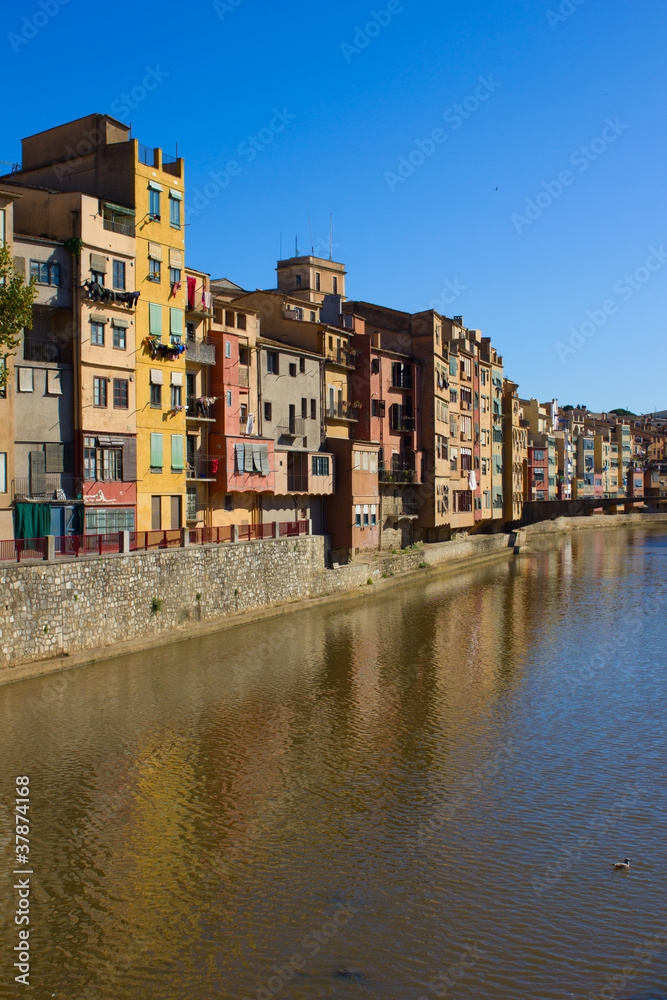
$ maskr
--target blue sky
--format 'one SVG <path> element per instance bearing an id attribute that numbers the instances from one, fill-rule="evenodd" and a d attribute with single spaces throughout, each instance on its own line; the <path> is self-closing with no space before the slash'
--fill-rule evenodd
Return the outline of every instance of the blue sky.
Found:
<path id="1" fill-rule="evenodd" d="M 14 6 L 5 19 L 5 65 L 22 100 L 4 103 L 1 158 L 20 160 L 20 138 L 91 112 L 109 112 L 132 124 L 134 137 L 186 157 L 186 253 L 189 264 L 249 287 L 272 287 L 281 244 L 283 256 L 310 251 L 308 207 L 316 250 L 328 248 L 330 213 L 333 217 L 334 257 L 346 263 L 348 296 L 411 311 L 434 306 L 491 336 L 521 394 L 604 409 L 623 405 L 638 412 L 665 407 L 667 246 L 665 142 L 667 8 L 661 0 L 441 0 L 339 0 L 334 4 L 225 0 L 184 5 L 164 0 L 158 6 L 117 0 L 112 9 L 84 7 L 80 0 L 38 0 Z"/>

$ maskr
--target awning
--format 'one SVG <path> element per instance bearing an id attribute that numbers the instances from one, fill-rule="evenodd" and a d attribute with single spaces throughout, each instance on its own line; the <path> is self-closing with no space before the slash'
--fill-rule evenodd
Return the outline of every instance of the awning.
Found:
<path id="1" fill-rule="evenodd" d="M 112 442 L 111 436 L 105 435 L 99 435 L 97 439 L 99 446 L 110 446 Z"/>
<path id="2" fill-rule="evenodd" d="M 162 191 L 163 189 L 161 185 L 155 181 L 149 180 L 148 185 L 149 188 L 153 190 Z"/>
<path id="3" fill-rule="evenodd" d="M 128 328 L 129 324 L 127 320 L 120 318 L 111 318 L 112 325 L 117 327 Z"/>
<path id="4" fill-rule="evenodd" d="M 151 384 L 158 385 L 163 385 L 163 371 L 159 369 L 150 369 L 150 380 Z"/>
<path id="5" fill-rule="evenodd" d="M 177 200 L 183 200 L 183 196 L 181 192 L 170 188 L 169 191 L 169 196 Z"/>
<path id="6" fill-rule="evenodd" d="M 104 207 L 116 212 L 131 216 L 135 216 L 136 212 L 134 209 L 122 206 L 106 201 L 104 201 Z"/>
<path id="7" fill-rule="evenodd" d="M 173 268 L 179 269 L 183 269 L 183 251 L 171 248 L 169 250 L 169 266 Z"/>
<path id="8" fill-rule="evenodd" d="M 163 254 L 162 253 L 162 247 L 160 244 L 149 242 L 148 245 L 148 257 L 158 261 L 162 261 Z"/>
<path id="9" fill-rule="evenodd" d="M 175 386 L 183 386 L 183 373 L 179 372 L 171 372 L 171 384 Z"/>
<path id="10" fill-rule="evenodd" d="M 106 315 L 97 313 L 91 313 L 89 318 L 91 323 L 92 322 L 100 324 L 105 324 L 108 322 L 108 318 Z"/>

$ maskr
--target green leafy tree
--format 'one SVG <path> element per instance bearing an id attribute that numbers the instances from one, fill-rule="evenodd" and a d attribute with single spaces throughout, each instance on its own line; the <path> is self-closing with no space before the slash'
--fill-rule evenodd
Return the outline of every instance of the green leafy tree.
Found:
<path id="1" fill-rule="evenodd" d="M 15 353 L 20 341 L 21 330 L 32 328 L 32 307 L 36 292 L 34 277 L 26 284 L 24 277 L 15 272 L 11 251 L 8 246 L 4 245 L 0 247 L 0 354 L 4 359 L 4 364 L 0 370 L 0 389 L 6 388 L 8 377 L 6 359 Z"/>

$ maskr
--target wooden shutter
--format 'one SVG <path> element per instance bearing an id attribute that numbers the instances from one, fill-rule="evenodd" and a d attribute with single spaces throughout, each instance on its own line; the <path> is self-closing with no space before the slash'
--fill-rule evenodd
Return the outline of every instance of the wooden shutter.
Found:
<path id="1" fill-rule="evenodd" d="M 44 451 L 30 451 L 30 488 L 32 493 L 44 493 L 46 490 L 45 469 L 45 455 Z"/>
<path id="2" fill-rule="evenodd" d="M 183 435 L 171 435 L 171 466 L 172 470 L 184 470 L 184 442 Z"/>
<path id="3" fill-rule="evenodd" d="M 161 530 L 161 496 L 152 496 L 151 501 L 151 530 Z"/>
<path id="4" fill-rule="evenodd" d="M 107 268 L 107 261 L 106 256 L 90 252 L 90 269 L 93 271 L 106 274 Z"/>
<path id="5" fill-rule="evenodd" d="M 60 473 L 64 472 L 64 445 L 60 443 L 45 443 L 45 471 L 49 473 Z"/>
<path id="6" fill-rule="evenodd" d="M 137 480 L 136 438 L 125 438 L 123 446 L 123 481 L 128 482 L 133 482 Z"/>
<path id="7" fill-rule="evenodd" d="M 25 257 L 16 256 L 13 259 L 14 270 L 17 275 L 20 275 L 25 278 L 26 270 L 26 262 Z"/>
<path id="8" fill-rule="evenodd" d="M 171 496 L 171 529 L 177 529 L 181 527 L 181 498 L 180 494 L 175 496 Z"/>
<path id="9" fill-rule="evenodd" d="M 162 306 L 154 303 L 149 303 L 149 334 L 161 337 L 162 335 Z"/>

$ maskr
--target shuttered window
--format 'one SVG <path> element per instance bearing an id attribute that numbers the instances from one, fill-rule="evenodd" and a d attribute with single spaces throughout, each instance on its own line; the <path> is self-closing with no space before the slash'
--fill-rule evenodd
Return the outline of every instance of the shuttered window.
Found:
<path id="1" fill-rule="evenodd" d="M 155 336 L 162 337 L 162 308 L 159 304 L 149 303 L 149 331 L 150 335 Z"/>
<path id="2" fill-rule="evenodd" d="M 183 335 L 184 311 L 181 309 L 172 307 L 170 310 L 170 332 L 172 336 L 177 336 L 182 337 Z"/>
<path id="3" fill-rule="evenodd" d="M 150 440 L 150 464 L 152 469 L 162 469 L 163 463 L 163 435 L 160 433 L 151 433 Z"/>
<path id="4" fill-rule="evenodd" d="M 49 473 L 62 473 L 65 471 L 64 464 L 64 444 L 60 443 L 45 443 L 45 471 Z"/>
<path id="5" fill-rule="evenodd" d="M 177 529 L 181 527 L 181 495 L 171 496 L 171 529 Z"/>
<path id="6" fill-rule="evenodd" d="M 151 530 L 161 530 L 161 496 L 152 496 L 151 501 Z"/>
<path id="7" fill-rule="evenodd" d="M 184 470 L 184 440 L 183 435 L 171 435 L 171 464 L 172 470 Z"/>

